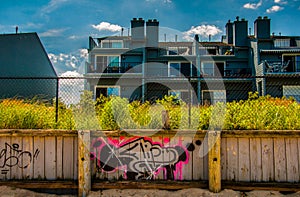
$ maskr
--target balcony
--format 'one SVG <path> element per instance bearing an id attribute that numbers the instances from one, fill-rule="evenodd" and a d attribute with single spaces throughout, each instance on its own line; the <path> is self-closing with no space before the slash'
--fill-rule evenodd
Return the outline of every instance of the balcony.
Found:
<path id="1" fill-rule="evenodd" d="M 287 74 L 292 73 L 290 74 L 300 73 L 300 61 L 293 61 L 289 60 L 285 61 L 270 61 L 264 60 L 262 63 L 262 64 L 264 68 L 264 73 L 269 74 Z"/>
<path id="2" fill-rule="evenodd" d="M 126 73 L 137 74 L 141 74 L 142 72 L 142 67 L 141 62 L 112 62 L 108 64 L 106 63 L 97 63 L 96 65 L 88 64 L 87 65 L 87 74 L 93 74 L 97 73 L 106 74 L 121 74 Z"/>
<path id="3" fill-rule="evenodd" d="M 252 73 L 250 68 L 225 68 L 225 69 L 222 67 L 218 68 L 208 68 L 202 69 L 201 76 L 204 77 L 217 77 L 232 78 L 236 78 L 245 77 L 243 78 L 251 77 Z"/>

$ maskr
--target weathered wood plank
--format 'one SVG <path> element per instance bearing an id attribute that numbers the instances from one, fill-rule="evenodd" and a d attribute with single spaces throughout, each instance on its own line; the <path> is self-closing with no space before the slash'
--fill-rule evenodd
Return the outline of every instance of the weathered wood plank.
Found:
<path id="1" fill-rule="evenodd" d="M 193 161 L 192 159 L 193 165 L 193 180 L 204 180 L 204 165 L 203 156 L 203 149 L 201 149 L 203 142 L 204 138 L 195 137 L 193 141 L 193 143 L 195 146 L 195 150 L 193 152 Z M 202 150 L 201 155 L 200 154 L 200 150 Z"/>
<path id="2" fill-rule="evenodd" d="M 249 138 L 239 138 L 238 141 L 238 159 L 239 165 L 238 163 L 239 169 L 239 173 L 238 178 L 239 176 L 239 181 L 249 181 L 250 179 L 250 175 L 251 171 L 250 166 L 250 157 L 249 142 Z"/>
<path id="3" fill-rule="evenodd" d="M 222 180 L 226 180 L 227 176 L 227 170 L 228 168 L 227 163 L 228 165 L 227 156 L 227 138 L 223 138 L 222 140 L 221 138 L 221 178 Z"/>
<path id="4" fill-rule="evenodd" d="M 224 137 L 228 137 L 228 138 L 232 137 L 243 138 L 250 138 L 254 137 L 265 138 L 271 138 L 276 137 L 285 138 L 296 137 L 300 137 L 300 130 L 225 130 L 223 131 L 222 132 L 222 138 Z"/>
<path id="5" fill-rule="evenodd" d="M 165 154 L 161 152 L 153 158 L 145 158 L 145 160 L 151 164 L 149 166 L 152 166 L 152 161 L 156 169 L 149 169 L 152 167 L 148 167 L 148 172 L 149 171 L 150 171 L 149 176 L 151 176 L 147 178 L 149 178 L 154 175 L 154 179 L 157 180 L 164 180 L 164 173 L 163 164 L 165 160 L 167 160 L 168 159 L 163 157 L 167 156 Z M 152 141 L 153 145 L 155 144 L 161 147 L 165 146 L 164 145 L 162 136 L 154 136 L 153 138 L 152 136 Z M 147 148 L 147 152 L 151 154 L 150 155 L 154 156 L 151 151 L 151 150 L 150 146 L 148 150 Z M 141 150 L 140 153 L 140 158 L 144 158 L 143 157 L 142 155 L 145 153 L 141 152 L 144 150 Z M 161 164 L 157 164 L 156 166 L 156 162 L 158 162 Z M 141 167 L 139 170 L 143 170 Z M 148 177 L 143 177 L 146 178 Z"/>
<path id="6" fill-rule="evenodd" d="M 0 137 L 30 137 L 37 136 L 41 137 L 50 136 L 73 136 L 73 137 L 77 136 L 77 131 L 73 130 L 56 130 L 38 129 L 0 129 Z"/>
<path id="7" fill-rule="evenodd" d="M 109 153 L 111 158 L 113 159 L 115 158 L 119 158 L 119 147 L 118 149 L 119 143 L 119 137 L 112 137 L 114 138 L 110 138 L 111 143 L 110 146 L 110 153 Z M 117 168 L 112 171 L 108 172 L 107 171 L 107 176 L 108 180 L 118 180 L 119 176 L 119 166 L 117 166 Z M 141 152 L 137 153 L 140 154 L 140 153 Z"/>
<path id="8" fill-rule="evenodd" d="M 78 180 L 78 137 L 74 137 L 73 140 L 74 150 L 73 148 L 74 152 L 73 150 L 74 158 L 74 162 L 73 166 L 74 170 L 73 175 L 74 173 L 73 180 Z M 89 148 L 88 146 L 87 148 Z"/>
<path id="9" fill-rule="evenodd" d="M 138 181 L 127 181 L 109 182 L 107 181 L 95 182 L 92 184 L 92 188 L 95 189 L 99 190 L 104 189 L 151 189 L 172 190 L 176 190 L 192 188 L 203 188 L 207 189 L 208 185 L 207 181 L 199 181 L 195 182 L 183 181 L 185 182 L 179 181 L 162 181 L 156 180 L 158 181 L 153 181 L 149 182 L 145 181 L 144 182 Z"/>
<path id="10" fill-rule="evenodd" d="M 179 167 L 181 167 L 181 174 L 179 174 L 178 180 L 182 180 L 189 181 L 193 180 L 193 154 L 195 149 L 195 145 L 193 143 L 193 137 L 191 136 L 186 136 L 188 137 L 183 137 L 181 143 L 182 148 L 186 148 L 186 161 L 181 163 Z"/>
<path id="11" fill-rule="evenodd" d="M 92 179 L 96 179 L 97 173 L 97 158 L 98 158 L 97 154 L 97 150 L 98 144 L 95 142 L 97 142 L 97 138 L 91 138 L 90 150 L 91 154 L 91 175 Z"/>
<path id="12" fill-rule="evenodd" d="M 45 142 L 44 137 L 40 137 L 36 136 L 34 138 L 34 150 L 37 151 L 38 154 L 37 155 L 34 159 L 34 179 L 43 180 L 45 179 Z"/>
<path id="13" fill-rule="evenodd" d="M 57 178 L 56 175 L 56 141 L 55 137 L 45 137 L 45 178 L 48 180 L 54 180 Z"/>
<path id="14" fill-rule="evenodd" d="M 73 179 L 74 173 L 74 162 L 75 164 L 74 157 L 74 149 L 73 151 L 74 146 L 74 144 L 73 146 L 74 141 L 73 137 L 64 137 L 63 142 L 63 178 L 65 179 L 69 179 L 69 180 Z"/>
<path id="15" fill-rule="evenodd" d="M 237 138 L 227 138 L 227 162 L 228 160 L 227 167 L 227 180 L 233 181 L 237 181 L 238 179 L 238 142 Z"/>
<path id="16" fill-rule="evenodd" d="M 24 181 L 0 181 L 0 185 L 14 188 L 31 189 L 76 189 L 78 188 L 78 184 L 76 182 L 72 181 L 26 181 L 22 180 Z"/>
<path id="17" fill-rule="evenodd" d="M 287 170 L 286 161 L 286 153 L 285 146 L 286 146 L 284 138 L 274 138 L 274 167 L 275 177 L 275 181 L 280 182 L 286 182 L 287 178 L 287 173 L 286 168 Z"/>
<path id="18" fill-rule="evenodd" d="M 261 139 L 259 138 L 250 138 L 250 163 L 251 169 L 250 180 L 256 182 L 258 182 L 262 180 L 262 154 Z"/>
<path id="19" fill-rule="evenodd" d="M 63 137 L 61 136 L 57 136 L 56 139 L 56 176 L 58 180 L 63 178 Z"/>
<path id="20" fill-rule="evenodd" d="M 274 181 L 274 151 L 273 142 L 273 138 L 264 138 L 260 139 L 262 140 L 262 171 L 263 175 L 262 180 L 265 181 Z"/>
<path id="21" fill-rule="evenodd" d="M 222 188 L 224 189 L 243 190 L 249 190 L 247 191 L 255 190 L 259 190 L 280 191 L 295 192 L 300 191 L 300 184 L 292 183 L 286 183 L 266 182 L 253 182 L 255 183 L 249 182 L 240 182 L 226 181 L 222 181 Z"/>
<path id="22" fill-rule="evenodd" d="M 298 148 L 298 140 L 294 138 L 286 138 L 286 152 L 287 170 L 287 181 L 290 182 L 299 182 L 299 167 Z"/>
<path id="23" fill-rule="evenodd" d="M 204 137 L 203 144 L 203 165 L 204 169 L 203 170 L 203 175 L 205 176 L 203 176 L 205 181 L 208 180 L 208 170 L 209 172 L 208 163 L 208 151 L 209 153 L 208 146 L 208 137 L 206 137 L 205 139 Z"/>
<path id="24" fill-rule="evenodd" d="M 19 157 L 22 158 L 23 177 L 23 179 L 32 179 L 34 176 L 34 165 L 32 161 L 33 161 L 34 150 L 33 149 L 33 137 L 23 137 L 23 148 L 22 150 L 23 152 L 22 156 Z"/>
<path id="25" fill-rule="evenodd" d="M 2 137 L 4 138 L 0 138 L 0 163 L 1 169 L 0 167 L 1 173 L 0 175 L 2 180 L 9 180 L 11 176 L 11 170 L 12 170 L 10 166 L 14 165 L 13 166 L 13 168 L 18 168 L 22 170 L 22 168 L 18 166 L 22 165 L 22 159 L 20 160 L 19 158 L 15 159 L 12 158 L 12 149 L 14 149 L 14 147 L 11 143 L 11 138 L 9 137 Z M 21 149 L 22 151 L 22 143 L 20 143 L 15 149 L 19 150 Z M 18 157 L 20 154 L 21 153 L 17 153 Z M 10 158 L 12 159 L 7 159 Z M 21 174 L 22 176 L 22 171 Z"/>
<path id="26" fill-rule="evenodd" d="M 20 154 L 18 150 L 22 147 L 23 147 L 23 141 L 22 137 L 6 137 L 6 142 L 10 144 L 10 146 L 15 147 L 11 151 L 10 155 L 14 157 L 19 157 L 19 153 Z M 10 179 L 15 180 L 23 179 L 22 178 L 22 168 L 21 168 L 17 165 L 15 165 L 10 168 Z M 15 162 L 11 160 L 10 163 L 10 165 L 15 164 Z M 18 161 L 21 162 L 23 161 Z"/>

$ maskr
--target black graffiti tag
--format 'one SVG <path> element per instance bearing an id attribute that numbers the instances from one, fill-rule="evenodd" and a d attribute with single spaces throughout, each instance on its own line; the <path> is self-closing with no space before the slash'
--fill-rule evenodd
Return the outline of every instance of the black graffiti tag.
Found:
<path id="1" fill-rule="evenodd" d="M 18 166 L 16 167 L 23 168 L 27 168 L 31 163 L 33 158 L 34 158 L 38 157 L 39 151 L 37 148 L 35 152 L 32 156 L 32 153 L 28 151 L 23 151 L 25 150 L 20 149 L 20 145 L 15 143 L 11 145 L 7 143 L 5 143 L 5 148 L 3 148 L 0 152 L 0 168 L 11 167 Z"/>

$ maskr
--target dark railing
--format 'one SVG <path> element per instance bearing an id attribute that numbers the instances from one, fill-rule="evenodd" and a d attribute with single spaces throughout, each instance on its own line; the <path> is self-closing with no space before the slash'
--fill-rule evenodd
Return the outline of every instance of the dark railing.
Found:
<path id="1" fill-rule="evenodd" d="M 250 77 L 252 73 L 250 68 L 218 68 L 220 69 L 214 68 L 206 68 L 201 70 L 201 75 L 204 77 L 239 77 Z"/>
<path id="2" fill-rule="evenodd" d="M 265 60 L 263 61 L 264 65 L 264 69 L 265 73 L 269 73 L 267 74 L 274 73 L 296 73 L 300 72 L 300 61 L 293 61 L 289 60 L 285 61 L 269 61 Z"/>
<path id="3" fill-rule="evenodd" d="M 91 64 L 87 64 L 87 73 L 134 73 L 139 74 L 137 73 L 142 73 L 142 67 L 141 62 L 112 62 L 108 64 L 106 63 L 97 63 L 96 69 L 95 66 Z"/>

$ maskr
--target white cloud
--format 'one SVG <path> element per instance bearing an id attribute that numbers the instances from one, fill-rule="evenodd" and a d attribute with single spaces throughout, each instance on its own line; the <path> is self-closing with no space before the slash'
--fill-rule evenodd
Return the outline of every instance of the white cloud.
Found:
<path id="1" fill-rule="evenodd" d="M 214 36 L 219 34 L 223 32 L 220 29 L 214 25 L 201 25 L 196 27 L 192 26 L 191 29 L 183 33 L 184 35 L 184 39 L 189 40 L 193 39 L 193 37 L 192 36 L 196 34 L 200 35 L 202 37 L 208 38 L 210 36 Z"/>
<path id="2" fill-rule="evenodd" d="M 280 11 L 284 9 L 283 7 L 276 5 L 273 6 L 265 11 L 268 13 L 272 13 Z"/>
<path id="3" fill-rule="evenodd" d="M 58 8 L 65 3 L 71 0 L 51 0 L 47 5 L 42 8 L 42 14 L 49 13 L 50 13 Z"/>
<path id="4" fill-rule="evenodd" d="M 80 97 L 81 93 L 84 89 L 84 80 L 80 78 L 82 75 L 76 71 L 66 71 L 59 76 L 63 78 L 64 79 L 60 79 L 59 82 L 59 97 L 64 104 L 68 105 L 72 104 L 76 104 L 80 101 Z"/>
<path id="5" fill-rule="evenodd" d="M 172 0 L 144 0 L 147 2 L 151 2 L 149 3 L 154 2 L 155 2 L 159 1 L 164 3 L 167 4 L 171 4 L 172 2 Z"/>
<path id="6" fill-rule="evenodd" d="M 274 3 L 281 4 L 287 4 L 288 2 L 287 1 L 279 0 L 274 0 Z"/>
<path id="7" fill-rule="evenodd" d="M 64 29 L 51 29 L 45 32 L 39 34 L 40 37 L 52 37 L 61 36 L 63 32 L 67 30 L 67 28 L 62 28 Z"/>
<path id="8" fill-rule="evenodd" d="M 88 56 L 88 50 L 86 49 L 79 49 L 80 53 L 80 57 L 83 58 L 87 58 Z"/>
<path id="9" fill-rule="evenodd" d="M 118 25 L 107 23 L 109 22 L 102 22 L 97 25 L 92 25 L 93 28 L 98 30 L 99 31 L 109 31 L 114 32 L 121 31 L 122 27 Z"/>
<path id="10" fill-rule="evenodd" d="M 262 0 L 261 0 L 257 3 L 248 3 L 243 5 L 244 8 L 247 9 L 255 9 L 259 8 L 262 4 Z"/>

